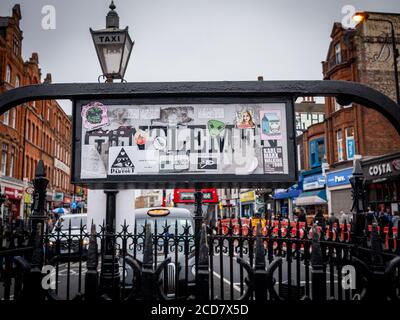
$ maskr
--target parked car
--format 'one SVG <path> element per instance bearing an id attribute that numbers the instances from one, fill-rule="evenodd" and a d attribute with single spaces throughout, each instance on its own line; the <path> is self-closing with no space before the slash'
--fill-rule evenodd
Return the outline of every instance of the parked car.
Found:
<path id="1" fill-rule="evenodd" d="M 189 248 L 193 246 L 194 222 L 193 216 L 189 210 L 181 208 L 170 208 L 158 207 L 156 208 L 144 208 L 135 210 L 135 216 L 137 231 L 139 233 L 143 232 L 146 223 L 150 225 L 151 231 L 155 235 L 155 223 L 157 220 L 157 234 L 163 236 L 159 241 L 160 248 L 157 251 L 157 265 L 163 262 L 166 255 L 171 261 L 160 275 L 162 279 L 166 277 L 164 282 L 166 289 L 165 294 L 168 296 L 175 296 L 176 288 L 176 274 L 178 271 L 178 296 L 183 294 L 190 295 L 193 291 L 195 284 L 195 259 L 194 252 L 189 252 L 186 258 L 184 249 L 185 241 L 184 236 L 176 240 L 175 235 L 176 222 L 178 229 L 178 234 L 182 235 L 186 226 L 190 227 L 187 237 L 193 241 L 189 244 Z M 125 262 L 125 287 L 127 291 L 132 290 L 135 282 L 135 274 L 133 266 L 133 252 L 128 252 Z M 136 259 L 141 262 L 143 261 L 143 246 L 141 250 L 137 250 L 136 255 Z M 167 256 L 165 253 L 163 243 L 167 238 L 169 244 Z M 179 245 L 177 264 L 175 260 L 175 244 Z M 121 257 L 120 262 L 120 276 L 122 280 L 123 265 L 123 261 Z M 164 229 L 166 225 L 170 228 Z M 153 262 L 155 253 L 153 251 Z M 157 268 L 154 264 L 153 269 Z"/>
<path id="2" fill-rule="evenodd" d="M 81 255 L 86 258 L 89 241 L 89 239 L 84 236 L 87 231 L 87 214 L 63 214 L 56 222 L 51 232 L 48 237 L 48 254 L 52 257 L 58 256 L 59 257 L 68 257 L 66 256 L 76 257 Z M 69 238 L 73 241 L 68 243 Z M 81 234 L 81 225 L 83 229 Z"/>

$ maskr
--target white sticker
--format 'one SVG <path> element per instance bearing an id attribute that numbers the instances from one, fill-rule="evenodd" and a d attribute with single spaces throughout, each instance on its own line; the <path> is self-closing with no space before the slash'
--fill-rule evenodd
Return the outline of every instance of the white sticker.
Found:
<path id="1" fill-rule="evenodd" d="M 160 108 L 156 107 L 141 107 L 140 110 L 140 119 L 145 120 L 157 119 L 160 118 Z"/>
<path id="2" fill-rule="evenodd" d="M 99 179 L 106 178 L 107 176 L 106 170 L 103 162 L 100 155 L 97 150 L 95 146 L 91 145 L 82 145 L 82 153 L 81 176 L 82 179 Z"/>
<path id="3" fill-rule="evenodd" d="M 109 147 L 109 162 L 108 175 L 131 175 L 136 173 L 135 165 L 133 162 L 135 152 L 138 152 L 136 147 L 130 147 L 126 146 L 122 147 Z"/>
<path id="4" fill-rule="evenodd" d="M 198 118 L 201 119 L 223 119 L 224 117 L 224 108 L 222 107 L 198 107 Z"/>
<path id="5" fill-rule="evenodd" d="M 140 151 L 135 152 L 133 161 L 135 165 L 136 171 L 137 174 L 144 173 L 158 173 L 159 171 L 159 151 L 157 150 L 142 150 L 144 151 L 138 150 Z"/>

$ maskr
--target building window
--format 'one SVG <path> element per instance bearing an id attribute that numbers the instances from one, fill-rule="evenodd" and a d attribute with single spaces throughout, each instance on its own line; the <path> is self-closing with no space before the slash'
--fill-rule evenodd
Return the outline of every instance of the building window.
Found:
<path id="1" fill-rule="evenodd" d="M 20 56 L 20 42 L 18 38 L 16 37 L 14 37 L 13 42 L 13 50 L 14 54 L 18 56 L 19 54 Z"/>
<path id="2" fill-rule="evenodd" d="M 34 144 L 35 140 L 35 126 L 32 122 L 32 127 L 31 142 L 33 142 Z"/>
<path id="3" fill-rule="evenodd" d="M 10 177 L 14 177 L 14 171 L 15 155 L 15 147 L 11 147 L 11 155 L 10 160 L 9 175 Z"/>
<path id="4" fill-rule="evenodd" d="M 48 107 L 47 110 L 47 118 L 46 116 L 47 121 L 50 121 L 50 107 Z"/>
<path id="5" fill-rule="evenodd" d="M 309 142 L 310 150 L 310 167 L 313 168 L 321 166 L 325 151 L 324 144 L 324 138 L 321 138 L 313 140 Z"/>
<path id="6" fill-rule="evenodd" d="M 338 130 L 336 134 L 337 150 L 338 156 L 338 160 L 339 162 L 344 160 L 343 149 L 343 145 L 342 130 Z"/>
<path id="7" fill-rule="evenodd" d="M 13 109 L 9 112 L 11 112 L 11 126 L 14 130 L 16 127 L 16 117 L 17 109 Z"/>
<path id="8" fill-rule="evenodd" d="M 335 45 L 335 60 L 336 64 L 340 64 L 342 62 L 342 58 L 341 51 L 340 42 Z"/>
<path id="9" fill-rule="evenodd" d="M 15 88 L 21 87 L 20 86 L 20 79 L 18 75 L 16 77 L 15 84 Z"/>
<path id="10" fill-rule="evenodd" d="M 350 128 L 346 128 L 346 148 L 347 160 L 351 160 L 354 159 L 355 149 L 354 130 L 354 128 L 352 127 Z"/>
<path id="11" fill-rule="evenodd" d="M 3 115 L 3 124 L 5 125 L 9 125 L 9 111 L 6 111 Z"/>
<path id="12" fill-rule="evenodd" d="M 11 83 L 11 68 L 8 64 L 6 67 L 6 76 L 5 80 L 7 83 Z"/>
<path id="13" fill-rule="evenodd" d="M 2 145 L 2 149 L 1 166 L 1 171 L 2 175 L 6 175 L 7 167 L 7 163 L 8 149 L 8 145 L 3 143 Z"/>
<path id="14" fill-rule="evenodd" d="M 29 119 L 27 125 L 26 129 L 26 133 L 25 135 L 28 140 L 30 140 L 30 134 L 31 130 L 30 132 L 31 123 Z"/>

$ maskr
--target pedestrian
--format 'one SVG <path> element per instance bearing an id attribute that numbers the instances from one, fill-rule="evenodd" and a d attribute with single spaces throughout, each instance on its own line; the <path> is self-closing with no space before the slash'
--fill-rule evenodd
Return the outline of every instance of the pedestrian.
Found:
<path id="1" fill-rule="evenodd" d="M 378 222 L 379 226 L 384 227 L 388 226 L 389 220 L 388 216 L 386 211 L 381 207 L 381 209 L 378 216 Z"/>
<path id="2" fill-rule="evenodd" d="M 340 212 L 340 223 L 343 224 L 347 224 L 351 223 L 351 220 L 350 215 L 342 210 Z"/>
<path id="3" fill-rule="evenodd" d="M 300 209 L 300 211 L 297 216 L 297 221 L 300 222 L 304 222 L 305 224 L 306 220 L 306 215 L 303 209 Z"/>
<path id="4" fill-rule="evenodd" d="M 372 225 L 373 222 L 375 217 L 376 217 L 376 213 L 375 211 L 370 208 L 372 207 L 368 207 L 368 211 L 367 212 L 366 217 L 368 224 L 368 225 Z"/>
<path id="5" fill-rule="evenodd" d="M 330 216 L 327 223 L 328 225 L 334 227 L 337 222 L 338 224 L 338 219 L 336 217 L 334 212 L 331 212 Z"/>
<path id="6" fill-rule="evenodd" d="M 393 228 L 398 228 L 400 218 L 399 213 L 397 210 L 396 213 L 395 211 L 392 219 L 392 224 Z"/>
<path id="7" fill-rule="evenodd" d="M 51 215 L 48 215 L 47 224 L 47 228 L 49 232 L 52 232 L 54 226 L 53 224 L 53 220 Z"/>
<path id="8" fill-rule="evenodd" d="M 325 225 L 325 219 L 321 210 L 319 210 L 321 209 L 317 210 L 317 213 L 314 218 L 314 224 L 315 222 L 318 226 L 322 226 L 321 227 Z"/>

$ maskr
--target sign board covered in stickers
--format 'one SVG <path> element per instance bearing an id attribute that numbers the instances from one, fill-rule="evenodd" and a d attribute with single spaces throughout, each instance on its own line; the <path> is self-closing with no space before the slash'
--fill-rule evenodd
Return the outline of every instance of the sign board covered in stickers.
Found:
<path id="1" fill-rule="evenodd" d="M 275 99 L 213 98 L 205 100 L 198 97 L 188 98 L 177 98 L 171 99 L 153 99 L 83 100 L 76 102 L 75 121 L 75 154 L 73 179 L 75 183 L 95 188 L 143 188 L 189 186 L 225 187 L 232 186 L 267 186 L 271 187 L 286 186 L 295 181 L 297 176 L 294 153 L 293 101 L 280 98 Z"/>

